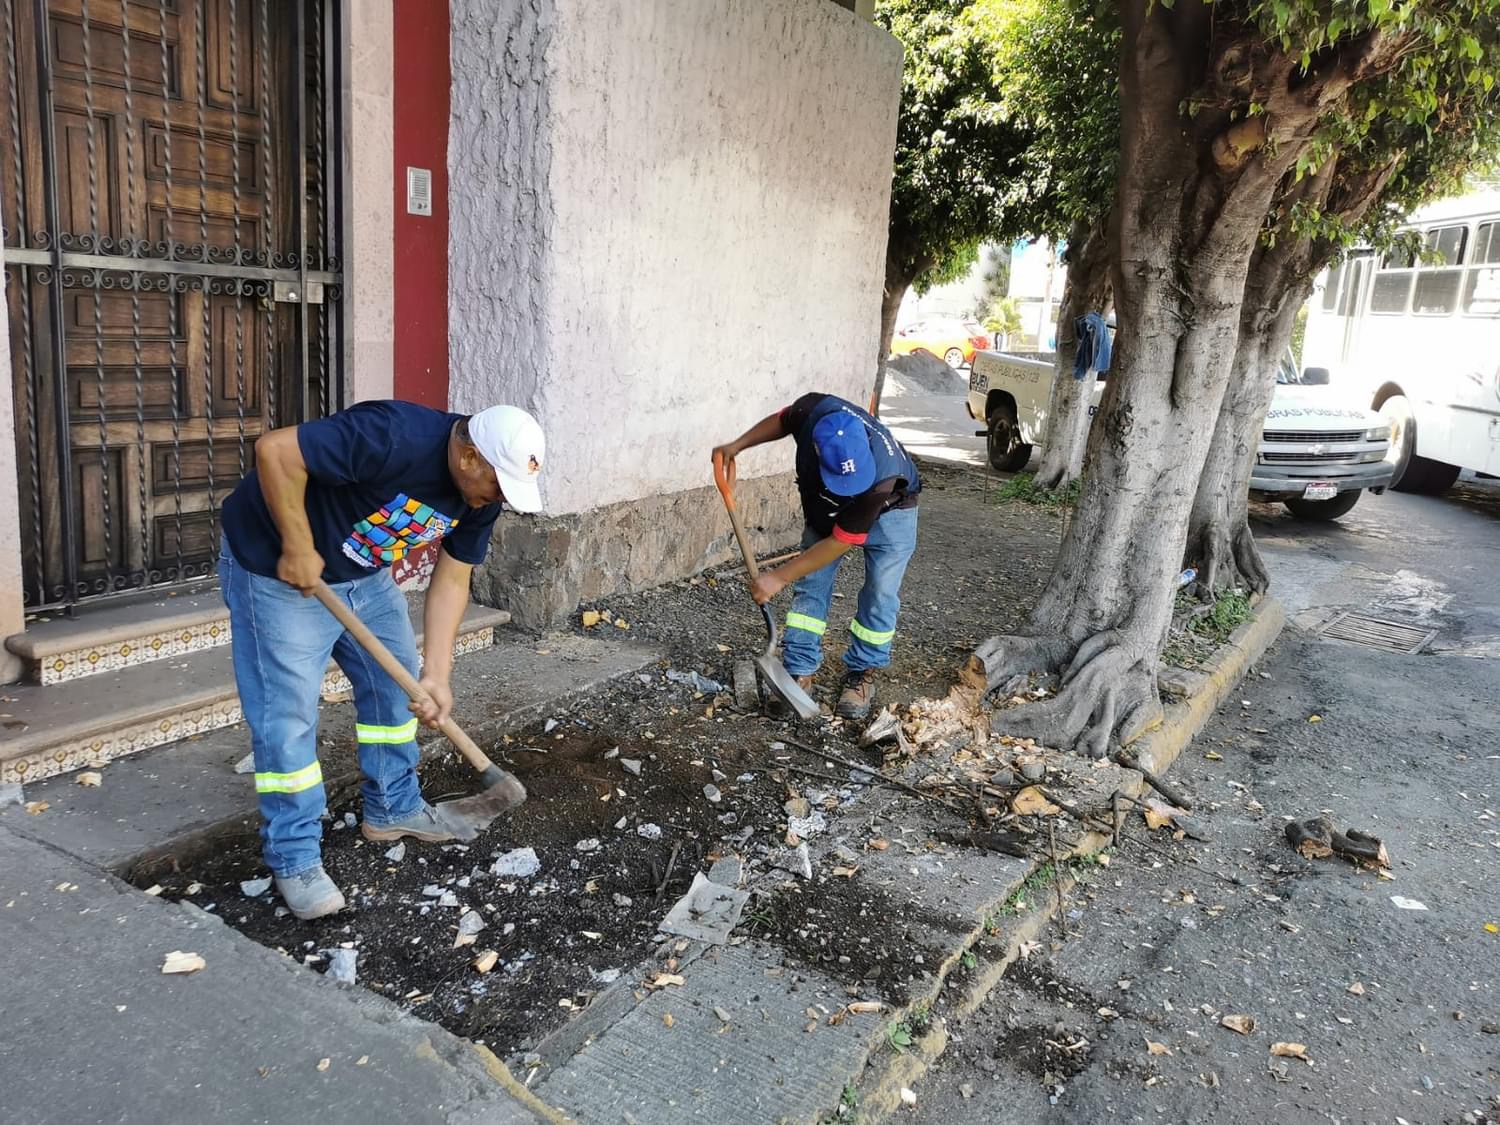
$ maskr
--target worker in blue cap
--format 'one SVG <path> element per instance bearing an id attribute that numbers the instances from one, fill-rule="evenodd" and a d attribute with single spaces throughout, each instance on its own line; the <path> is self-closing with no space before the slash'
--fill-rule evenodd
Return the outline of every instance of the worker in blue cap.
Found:
<path id="1" fill-rule="evenodd" d="M 735 440 L 713 450 L 729 465 L 742 450 L 790 436 L 795 440 L 797 481 L 805 518 L 801 553 L 781 566 L 762 572 L 751 586 L 756 603 L 763 605 L 789 584 L 795 584 L 793 602 L 787 617 L 782 662 L 803 688 L 809 691 L 822 660 L 822 643 L 836 575 L 842 559 L 854 547 L 864 548 L 865 579 L 850 628 L 852 639 L 842 658 L 847 672 L 834 713 L 853 720 L 867 717 L 874 705 L 876 672 L 889 665 L 900 602 L 900 584 L 916 544 L 918 495 L 922 486 L 914 461 L 886 427 L 864 409 L 835 395 L 808 392 L 784 409 L 765 418 Z"/>

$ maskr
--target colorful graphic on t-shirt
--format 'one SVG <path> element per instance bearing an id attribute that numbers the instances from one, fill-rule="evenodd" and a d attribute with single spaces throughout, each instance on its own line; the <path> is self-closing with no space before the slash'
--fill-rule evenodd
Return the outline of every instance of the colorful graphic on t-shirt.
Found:
<path id="1" fill-rule="evenodd" d="M 399 494 L 378 511 L 357 524 L 342 546 L 344 554 L 361 565 L 372 569 L 391 565 L 415 550 L 440 539 L 458 525 L 459 520 L 450 518 L 418 500 Z"/>

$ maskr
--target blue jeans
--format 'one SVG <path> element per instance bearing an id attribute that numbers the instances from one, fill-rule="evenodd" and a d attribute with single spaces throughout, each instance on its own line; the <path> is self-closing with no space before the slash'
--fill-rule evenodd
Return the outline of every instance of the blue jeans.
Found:
<path id="1" fill-rule="evenodd" d="M 887 511 L 879 518 L 864 544 L 865 581 L 860 592 L 855 616 L 849 625 L 853 637 L 842 659 L 851 674 L 888 666 L 900 605 L 900 587 L 908 561 L 915 550 L 917 535 L 917 507 Z M 786 622 L 783 647 L 783 664 L 795 677 L 814 674 L 822 662 L 822 643 L 840 559 L 796 582 L 793 600 Z M 809 527 L 804 530 L 802 545 L 804 550 L 823 538 Z"/>
<path id="2" fill-rule="evenodd" d="M 331 655 L 353 684 L 365 820 L 375 826 L 407 818 L 423 804 L 415 770 L 419 757 L 416 719 L 408 712 L 408 697 L 317 600 L 276 579 L 252 573 L 237 563 L 226 540 L 222 545 L 219 566 L 220 588 L 230 612 L 233 665 L 242 709 L 251 733 L 264 859 L 276 876 L 287 876 L 320 866 L 321 817 L 327 805 L 316 741 L 321 684 Z M 331 585 L 332 589 L 415 676 L 420 671 L 407 603 L 387 569 L 365 578 Z"/>

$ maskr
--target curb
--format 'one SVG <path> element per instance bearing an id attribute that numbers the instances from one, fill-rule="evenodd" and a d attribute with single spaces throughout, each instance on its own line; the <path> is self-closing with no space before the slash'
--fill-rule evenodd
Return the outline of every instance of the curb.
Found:
<path id="1" fill-rule="evenodd" d="M 1158 775 L 1165 773 L 1203 728 L 1220 705 L 1279 636 L 1287 621 L 1283 606 L 1272 596 L 1263 596 L 1254 605 L 1251 619 L 1237 628 L 1206 669 L 1200 689 L 1187 700 L 1166 706 L 1162 723 L 1129 744 L 1141 764 Z M 852 1079 L 861 1092 L 858 1121 L 864 1125 L 885 1120 L 901 1109 L 900 1089 L 920 1079 L 940 1057 L 948 1042 L 946 1026 L 936 1026 L 906 1053 L 887 1058 L 872 1048 L 864 1075 Z M 1001 955 L 982 970 L 953 1008 L 960 1017 L 976 1009 L 1019 957 L 1021 943 L 1041 937 L 1052 917 L 1051 904 L 1038 903 L 1003 927 Z M 988 918 L 963 938 L 961 946 L 945 959 L 927 992 L 890 1016 L 896 1021 L 935 1002 L 943 992 L 952 968 L 988 932 Z M 1099 852 L 1111 839 L 1105 833 L 1087 832 L 1061 859 Z M 1124 770 L 1133 780 L 1121 788 L 1133 797 L 1142 798 L 1150 788 L 1137 772 Z M 1036 857 L 1001 902 L 1044 864 Z M 1057 881 L 1064 895 L 1077 884 L 1070 874 Z"/>
<path id="2" fill-rule="evenodd" d="M 1233 631 L 1225 646 L 1216 653 L 1206 672 L 1206 679 L 1200 690 L 1187 700 L 1167 706 L 1163 722 L 1131 743 L 1130 747 L 1140 762 L 1154 773 L 1164 773 L 1204 727 L 1227 695 L 1242 680 L 1249 669 L 1278 638 L 1286 623 L 1285 610 L 1275 596 L 1265 595 L 1254 605 L 1252 618 Z"/>

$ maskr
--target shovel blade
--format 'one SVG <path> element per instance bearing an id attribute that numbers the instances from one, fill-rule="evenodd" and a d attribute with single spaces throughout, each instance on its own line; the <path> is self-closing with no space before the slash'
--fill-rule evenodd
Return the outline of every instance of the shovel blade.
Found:
<path id="1" fill-rule="evenodd" d="M 483 780 L 492 782 L 485 789 L 474 795 L 440 803 L 439 807 L 445 817 L 459 819 L 476 831 L 484 829 L 498 817 L 520 806 L 526 800 L 527 794 L 524 786 L 515 776 L 492 765 L 483 776 Z M 498 780 L 491 779 L 498 774 Z"/>
<path id="2" fill-rule="evenodd" d="M 810 720 L 819 718 L 821 714 L 819 707 L 800 686 L 779 660 L 769 655 L 762 655 L 754 661 L 768 687 L 790 707 L 801 719 Z"/>

